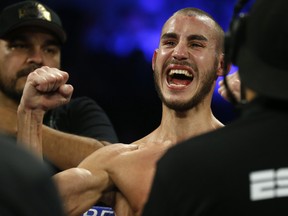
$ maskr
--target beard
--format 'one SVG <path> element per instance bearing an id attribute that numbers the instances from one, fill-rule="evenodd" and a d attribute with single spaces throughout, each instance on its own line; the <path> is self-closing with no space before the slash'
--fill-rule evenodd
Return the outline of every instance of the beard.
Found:
<path id="1" fill-rule="evenodd" d="M 159 84 L 159 78 L 156 76 L 157 72 L 153 73 L 154 79 L 154 84 L 158 95 L 163 104 L 167 106 L 169 108 L 176 111 L 177 112 L 184 112 L 189 110 L 195 107 L 204 100 L 204 98 L 208 95 L 212 88 L 214 83 L 217 78 L 217 76 L 215 72 L 217 69 L 218 61 L 216 60 L 212 68 L 205 73 L 206 75 L 201 82 L 202 84 L 200 89 L 189 101 L 185 102 L 173 102 L 166 100 L 161 91 Z"/>
<path id="2" fill-rule="evenodd" d="M 16 84 L 17 86 L 17 81 L 21 78 L 26 77 L 33 71 L 38 68 L 42 65 L 34 64 L 28 67 L 17 72 L 15 78 L 8 80 L 10 81 L 4 80 L 0 75 L 0 89 L 6 96 L 15 101 L 19 104 L 23 93 L 23 89 L 24 87 L 20 89 L 17 89 Z"/>

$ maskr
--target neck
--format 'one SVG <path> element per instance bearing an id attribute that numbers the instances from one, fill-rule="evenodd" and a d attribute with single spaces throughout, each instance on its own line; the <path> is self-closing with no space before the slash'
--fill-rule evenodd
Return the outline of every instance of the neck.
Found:
<path id="1" fill-rule="evenodd" d="M 0 91 L 0 107 L 8 108 L 13 110 L 17 110 L 19 103 L 12 99 L 8 97 L 4 93 Z"/>
<path id="2" fill-rule="evenodd" d="M 172 143 L 178 143 L 183 141 L 189 138 L 211 131 L 218 128 L 223 127 L 223 125 L 220 121 L 216 119 L 212 112 L 211 108 L 203 103 L 187 111 L 183 112 L 177 112 L 168 108 L 163 104 L 163 111 L 161 123 L 159 127 L 150 134 L 143 139 L 150 142 L 153 141 L 162 142 L 168 140 L 172 141 Z"/>

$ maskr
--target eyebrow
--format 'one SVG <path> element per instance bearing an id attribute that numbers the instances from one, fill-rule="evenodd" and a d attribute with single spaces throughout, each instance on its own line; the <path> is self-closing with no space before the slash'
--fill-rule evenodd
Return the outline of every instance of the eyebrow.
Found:
<path id="1" fill-rule="evenodd" d="M 60 48 L 61 47 L 61 43 L 56 39 L 48 39 L 50 40 L 46 40 L 45 45 L 47 45 L 50 46 L 48 45 L 56 46 Z"/>
<path id="2" fill-rule="evenodd" d="M 161 36 L 161 41 L 162 39 L 173 38 L 177 38 L 178 37 L 176 33 L 166 33 Z"/>
<path id="3" fill-rule="evenodd" d="M 187 37 L 188 41 L 196 40 L 201 41 L 208 41 L 208 40 L 205 36 L 201 35 L 199 35 L 195 34 L 197 35 L 191 35 Z M 178 38 L 178 37 L 176 33 L 166 33 L 161 36 L 161 41 L 162 39 L 173 38 Z"/>
<path id="4" fill-rule="evenodd" d="M 7 38 L 7 41 L 12 42 L 17 40 L 24 41 L 28 40 L 28 37 L 24 35 L 20 35 L 22 34 L 18 35 L 14 35 Z"/>
<path id="5" fill-rule="evenodd" d="M 206 41 L 208 41 L 208 40 L 205 36 L 201 35 L 192 35 L 188 36 L 188 38 L 189 42 L 191 40 Z"/>
<path id="6" fill-rule="evenodd" d="M 17 41 L 29 42 L 29 36 L 28 36 L 24 34 L 19 34 L 21 35 L 16 35 L 12 37 L 10 37 L 7 41 L 11 42 L 10 43 L 19 40 Z M 49 39 L 45 41 L 45 46 L 50 46 L 50 45 L 54 46 L 52 45 L 56 46 L 61 47 L 61 43 L 56 39 Z"/>

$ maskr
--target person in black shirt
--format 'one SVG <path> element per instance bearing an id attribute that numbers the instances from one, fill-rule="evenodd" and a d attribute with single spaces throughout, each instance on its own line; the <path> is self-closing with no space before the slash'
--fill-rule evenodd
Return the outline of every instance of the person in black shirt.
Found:
<path id="1" fill-rule="evenodd" d="M 0 137 L 0 169 L 1 173 L 0 196 L 0 215 L 3 216 L 60 216 L 64 216 L 64 211 L 55 183 L 51 178 L 51 170 L 43 163 L 30 152 L 18 145 L 16 145 L 15 139 L 1 134 Z"/>
<path id="2" fill-rule="evenodd" d="M 288 149 L 288 84 L 287 42 L 288 30 L 288 2 L 284 0 L 256 0 L 249 15 L 234 19 L 232 26 L 236 23 L 241 24 L 227 35 L 227 39 L 234 36 L 234 43 L 228 43 L 228 48 L 226 54 L 235 58 L 227 58 L 227 64 L 234 63 L 239 67 L 239 74 L 244 94 L 241 95 L 242 103 L 238 105 L 242 116 L 233 122 L 220 129 L 192 138 L 169 149 L 157 164 L 157 169 L 150 195 L 143 212 L 142 216 L 199 216 L 246 216 L 259 215 L 264 216 L 288 214 L 288 159 L 287 155 Z"/>
<path id="3" fill-rule="evenodd" d="M 9 6 L 3 9 L 0 14 L 0 114 L 2 117 L 0 124 L 0 130 L 12 136 L 17 136 L 17 108 L 21 98 L 25 82 L 28 74 L 37 68 L 45 66 L 60 68 L 61 46 L 66 42 L 66 33 L 63 28 L 59 16 L 51 9 L 42 3 L 35 1 L 23 1 Z M 43 126 L 43 144 L 44 156 L 55 168 L 55 172 L 77 166 L 82 159 L 97 149 L 105 145 L 118 142 L 118 137 L 110 120 L 103 109 L 93 100 L 87 97 L 73 98 L 70 103 L 56 108 L 46 113 L 43 123 L 47 126 Z"/>

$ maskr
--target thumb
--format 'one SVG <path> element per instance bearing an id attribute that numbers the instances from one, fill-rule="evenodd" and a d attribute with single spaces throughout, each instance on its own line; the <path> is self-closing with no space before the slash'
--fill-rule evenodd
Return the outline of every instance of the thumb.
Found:
<path id="1" fill-rule="evenodd" d="M 72 94 L 74 90 L 73 86 L 69 84 L 65 84 L 61 86 L 60 85 L 59 90 L 60 94 L 66 98 L 70 97 Z"/>

